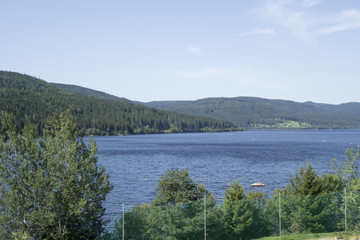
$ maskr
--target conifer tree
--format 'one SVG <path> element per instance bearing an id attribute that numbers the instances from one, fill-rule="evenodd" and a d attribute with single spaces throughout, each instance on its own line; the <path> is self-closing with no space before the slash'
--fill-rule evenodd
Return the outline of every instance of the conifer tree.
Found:
<path id="1" fill-rule="evenodd" d="M 236 180 L 230 183 L 230 187 L 224 192 L 224 202 L 225 200 L 230 201 L 241 200 L 245 198 L 245 195 L 243 186 Z"/>
<path id="2" fill-rule="evenodd" d="M 102 230 L 104 209 L 102 203 L 112 187 L 109 181 L 109 175 L 105 173 L 104 168 L 98 166 L 96 154 L 96 142 L 91 140 L 88 146 L 78 136 L 72 116 L 68 113 L 61 113 L 58 118 L 53 117 L 44 130 L 43 138 L 38 139 L 36 129 L 32 126 L 27 126 L 20 133 L 12 126 L 1 132 L 2 136 L 0 146 L 0 239 L 12 239 L 19 236 L 24 236 L 37 239 L 94 239 Z M 11 126 L 8 121 L 4 126 Z"/>
<path id="3" fill-rule="evenodd" d="M 190 177 L 188 168 L 183 170 L 173 169 L 167 170 L 160 178 L 157 190 L 158 192 L 152 204 L 157 206 L 168 205 L 175 205 L 179 203 L 184 203 L 192 201 L 196 201 L 202 199 L 205 194 L 209 199 L 213 199 L 211 192 L 208 190 L 206 190 L 204 184 L 200 182 L 197 185 Z"/>
<path id="4" fill-rule="evenodd" d="M 306 168 L 301 167 L 299 172 L 295 174 L 295 176 L 290 178 L 290 183 L 288 186 L 288 193 L 301 196 L 313 195 L 317 195 L 321 193 L 321 186 L 319 180 L 319 178 L 316 173 L 311 164 L 307 164 Z"/>

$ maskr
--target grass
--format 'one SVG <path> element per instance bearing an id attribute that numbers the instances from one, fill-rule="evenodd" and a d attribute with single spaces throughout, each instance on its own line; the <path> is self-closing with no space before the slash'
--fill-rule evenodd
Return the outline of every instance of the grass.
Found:
<path id="1" fill-rule="evenodd" d="M 298 234 L 284 235 L 280 238 L 283 240 L 303 240 L 308 239 L 306 240 L 319 239 L 360 239 L 358 234 L 351 234 L 343 232 L 334 232 L 332 233 L 318 233 L 302 234 Z M 275 236 L 271 237 L 267 237 L 258 239 L 256 240 L 279 240 L 279 236 Z"/>

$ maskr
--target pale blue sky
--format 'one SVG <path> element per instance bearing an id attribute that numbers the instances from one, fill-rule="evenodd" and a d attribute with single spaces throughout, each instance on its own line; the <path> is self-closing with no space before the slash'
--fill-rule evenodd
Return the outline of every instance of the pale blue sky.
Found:
<path id="1" fill-rule="evenodd" d="M 25 73 L 52 82 L 78 85 L 106 92 L 117 96 L 140 101 L 169 100 L 192 100 L 209 97 L 226 97 L 247 96 L 328 103 L 360 102 L 360 0 L 280 0 L 168 1 L 121 1 L 63 0 L 59 1 L 41 0 L 0 0 L 0 69 Z"/>

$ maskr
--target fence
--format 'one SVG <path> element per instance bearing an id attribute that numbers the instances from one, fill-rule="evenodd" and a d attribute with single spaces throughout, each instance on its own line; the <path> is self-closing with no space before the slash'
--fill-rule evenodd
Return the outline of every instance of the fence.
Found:
<path id="1" fill-rule="evenodd" d="M 98 240 L 129 239 L 148 240 L 157 239 L 177 240 L 186 239 L 203 239 L 207 240 L 228 239 L 252 239 L 267 236 L 282 236 L 297 233 L 319 233 L 343 231 L 360 231 L 360 192 L 341 192 L 318 196 L 302 196 L 276 195 L 271 197 L 251 200 L 231 201 L 225 201 L 221 204 L 217 204 L 215 200 L 204 199 L 200 201 L 168 206 L 137 205 L 126 211 L 123 205 L 123 212 L 116 217 L 113 221 L 97 239 Z"/>

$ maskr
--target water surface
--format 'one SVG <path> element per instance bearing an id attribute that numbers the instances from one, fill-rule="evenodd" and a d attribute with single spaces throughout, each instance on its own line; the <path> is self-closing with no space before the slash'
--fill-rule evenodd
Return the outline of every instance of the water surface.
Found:
<path id="1" fill-rule="evenodd" d="M 293 130 L 289 131 L 267 130 L 254 131 L 226 133 L 200 133 L 120 136 L 95 137 L 98 147 L 99 163 L 105 167 L 111 178 L 114 188 L 108 197 L 105 203 L 107 210 L 106 214 L 110 219 L 116 212 L 120 212 L 122 203 L 129 207 L 138 203 L 151 203 L 155 196 L 158 180 L 162 173 L 171 168 L 189 168 L 190 175 L 194 181 L 201 180 L 211 192 L 221 200 L 225 189 L 229 186 L 229 181 L 238 180 L 243 185 L 246 191 L 252 190 L 251 183 L 260 181 L 266 184 L 262 191 L 271 195 L 276 188 L 280 188 L 288 184 L 290 177 L 309 161 L 319 173 L 330 171 L 328 167 L 333 157 L 343 161 L 346 148 L 357 148 L 360 144 L 360 130 Z"/>

